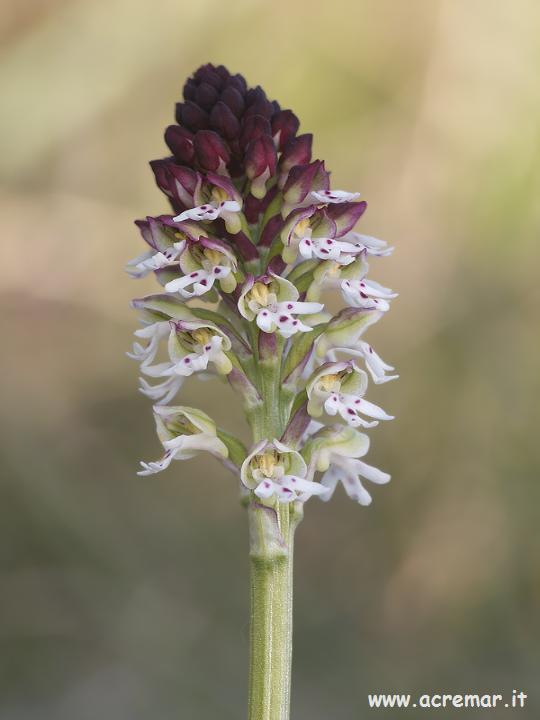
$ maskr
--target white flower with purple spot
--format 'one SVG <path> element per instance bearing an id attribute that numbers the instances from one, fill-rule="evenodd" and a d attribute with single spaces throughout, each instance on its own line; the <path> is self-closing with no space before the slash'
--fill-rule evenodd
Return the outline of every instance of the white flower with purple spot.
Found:
<path id="1" fill-rule="evenodd" d="M 374 384 L 383 384 L 392 380 L 399 378 L 398 374 L 390 375 L 386 374 L 395 370 L 395 368 L 383 361 L 370 344 L 362 340 L 358 340 L 354 347 L 334 347 L 327 353 L 330 360 L 336 361 L 339 354 L 345 354 L 348 356 L 359 357 L 364 360 L 366 367 L 372 378 Z"/>
<path id="2" fill-rule="evenodd" d="M 319 495 L 327 491 L 320 484 L 306 479 L 307 465 L 300 454 L 274 438 L 273 442 L 264 439 L 254 447 L 243 463 L 241 469 L 241 480 L 245 487 L 253 491 L 256 496 L 263 500 L 274 498 L 279 502 L 286 503 L 293 501 L 299 501 L 303 502 L 313 495 Z"/>
<path id="3" fill-rule="evenodd" d="M 299 332 L 310 332 L 312 327 L 298 319 L 297 315 L 314 315 L 322 311 L 324 307 L 321 303 L 311 302 L 298 302 L 299 293 L 295 286 L 287 280 L 276 275 L 272 274 L 256 279 L 250 277 L 246 282 L 238 302 L 238 307 L 241 315 L 249 321 L 255 320 L 258 326 L 263 332 L 270 333 L 277 332 L 286 339 Z"/>
<path id="4" fill-rule="evenodd" d="M 353 193 L 340 190 L 323 190 L 319 191 L 312 191 L 309 196 L 318 203 L 329 203 L 331 204 L 349 202 L 357 200 L 360 196 L 359 192 Z"/>
<path id="5" fill-rule="evenodd" d="M 210 323 L 182 320 L 174 324 L 169 336 L 168 347 L 169 354 L 172 365 L 171 373 L 182 376 L 187 377 L 195 373 L 207 370 L 209 363 L 213 364 L 218 374 L 225 375 L 232 371 L 232 363 L 225 353 L 231 349 L 231 343 L 228 337 L 216 326 Z"/>
<path id="6" fill-rule="evenodd" d="M 188 243 L 180 258 L 180 267 L 184 275 L 168 282 L 165 286 L 165 290 L 170 293 L 178 293 L 185 298 L 203 295 L 211 290 L 217 281 L 224 292 L 232 292 L 236 286 L 236 280 L 234 274 L 237 268 L 237 261 L 232 252 L 221 242 L 202 237 L 195 243 Z"/>
<path id="7" fill-rule="evenodd" d="M 203 221 L 214 221 L 224 213 L 236 213 L 241 211 L 241 207 L 238 202 L 231 200 L 224 200 L 219 202 L 215 201 L 198 206 L 184 211 L 172 219 L 176 222 L 181 222 L 186 220 Z"/>
<path id="8" fill-rule="evenodd" d="M 345 279 L 341 281 L 341 293 L 344 301 L 349 306 L 361 308 L 374 308 L 382 312 L 387 312 L 390 308 L 389 300 L 396 298 L 398 294 L 376 282 L 365 278 L 358 280 Z"/>
<path id="9" fill-rule="evenodd" d="M 306 236 L 299 242 L 298 249 L 300 254 L 303 258 L 308 259 L 319 258 L 317 259 L 334 261 L 342 265 L 347 265 L 351 263 L 355 260 L 356 255 L 360 254 L 362 250 L 346 242 L 330 238 L 314 238 L 310 236 Z"/>
<path id="10" fill-rule="evenodd" d="M 132 278 L 137 279 L 147 276 L 149 273 L 169 266 L 178 264 L 178 258 L 185 248 L 186 242 L 182 241 L 173 244 L 168 250 L 157 252 L 150 250 L 133 259 L 126 264 L 125 270 Z"/>
<path id="11" fill-rule="evenodd" d="M 382 257 L 390 256 L 395 248 L 389 246 L 387 242 L 374 237 L 361 234 L 351 230 L 350 232 L 343 236 L 342 240 L 350 243 L 362 250 L 368 255 Z"/>
<path id="12" fill-rule="evenodd" d="M 311 417 L 320 417 L 325 413 L 331 416 L 339 415 L 350 427 L 373 427 L 377 425 L 379 420 L 392 420 L 393 416 L 388 415 L 382 408 L 368 401 L 364 397 L 367 387 L 368 381 L 366 373 L 362 370 L 358 369 L 352 361 L 324 363 L 308 380 L 306 387 L 308 398 L 307 412 Z M 374 419 L 371 421 L 365 420 L 362 415 Z"/>

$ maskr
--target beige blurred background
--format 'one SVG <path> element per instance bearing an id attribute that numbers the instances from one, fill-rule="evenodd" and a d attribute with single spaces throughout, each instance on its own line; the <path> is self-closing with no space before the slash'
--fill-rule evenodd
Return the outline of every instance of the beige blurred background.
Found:
<path id="1" fill-rule="evenodd" d="M 154 478 L 137 478 L 137 461 L 158 456 L 149 402 L 137 392 L 137 367 L 124 357 L 136 325 L 128 300 L 152 289 L 152 281 L 134 282 L 122 273 L 124 263 L 143 249 L 132 219 L 167 209 L 146 162 L 167 153 L 162 137 L 186 76 L 205 61 L 224 63 L 300 115 L 303 130 L 315 132 L 315 152 L 333 169 L 334 187 L 360 190 L 371 205 L 361 227 L 397 246 L 393 258 L 373 264 L 373 276 L 401 292 L 390 315 L 369 334 L 378 351 L 401 371 L 401 381 L 373 390 L 369 397 L 399 418 L 373 432 L 372 462 L 393 474 L 392 484 L 375 490 L 372 508 L 357 507 L 340 494 L 328 506 L 312 499 L 298 537 L 293 719 L 348 720 L 368 716 L 367 691 L 525 691 L 531 697 L 519 717 L 539 717 L 539 460 L 538 359 L 540 168 L 540 8 L 535 1 L 445 0 L 336 0 L 330 3 L 242 0 L 233 3 L 124 0 L 4 0 L 1 11 L 0 92 L 2 243 L 0 273 L 2 290 L 1 423 L 0 719 L 5 720 L 122 720 L 243 717 L 246 688 L 248 593 L 245 515 L 238 505 L 234 479 L 203 457 Z M 182 402 L 201 406 L 239 433 L 245 432 L 226 385 L 188 383 Z"/>

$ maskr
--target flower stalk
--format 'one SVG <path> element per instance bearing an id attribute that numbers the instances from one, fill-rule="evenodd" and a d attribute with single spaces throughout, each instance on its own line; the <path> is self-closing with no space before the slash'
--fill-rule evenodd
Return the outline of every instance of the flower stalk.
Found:
<path id="1" fill-rule="evenodd" d="M 250 662 L 248 712 L 248 720 L 289 720 L 292 658 L 293 603 L 293 562 L 295 530 L 302 517 L 301 503 L 281 504 L 277 510 L 257 502 L 251 502 L 248 509 L 250 538 L 250 577 L 251 599 L 250 634 Z"/>
<path id="2" fill-rule="evenodd" d="M 388 256 L 392 250 L 385 242 L 352 230 L 368 207 L 358 194 L 330 188 L 330 175 L 322 161 L 311 159 L 312 135 L 298 135 L 299 119 L 269 99 L 261 88 L 248 88 L 244 77 L 209 64 L 198 69 L 184 87 L 184 101 L 176 105 L 176 124 L 166 129 L 165 138 L 172 156 L 150 162 L 157 184 L 169 201 L 171 213 L 135 221 L 148 249 L 125 267 L 133 279 L 154 273 L 162 292 L 132 301 L 142 323 L 129 356 L 140 364 L 140 391 L 154 402 L 154 417 L 164 456 L 141 464 L 141 477 L 167 470 L 175 460 L 188 460 L 199 452 L 209 452 L 238 479 L 249 522 L 251 577 L 251 604 L 249 720 L 289 720 L 292 643 L 292 595 L 294 534 L 309 498 L 329 499 L 339 483 L 358 504 L 369 505 L 372 499 L 362 481 L 385 484 L 391 477 L 363 461 L 371 441 L 360 429 L 372 428 L 393 417 L 365 397 L 370 379 L 376 385 L 395 379 L 394 371 L 363 338 L 365 331 L 385 315 L 397 294 L 367 277 L 371 258 Z M 186 383 L 197 377 L 226 381 L 244 412 L 251 434 L 246 444 L 200 409 L 172 404 Z M 325 309 L 326 293 L 338 290 L 345 306 L 334 316 Z"/>

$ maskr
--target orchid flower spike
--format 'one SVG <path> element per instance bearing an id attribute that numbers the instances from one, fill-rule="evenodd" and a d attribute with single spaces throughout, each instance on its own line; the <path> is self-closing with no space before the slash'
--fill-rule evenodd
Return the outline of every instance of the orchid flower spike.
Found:
<path id="1" fill-rule="evenodd" d="M 159 461 L 144 464 L 142 475 L 167 468 L 173 460 L 185 458 L 189 448 L 210 445 L 213 454 L 222 458 L 225 442 L 228 467 L 234 470 L 247 497 L 270 506 L 304 503 L 311 495 L 329 496 L 335 472 L 341 481 L 359 468 L 360 454 L 345 456 L 336 449 L 329 456 L 331 441 L 340 442 L 340 432 L 366 450 L 368 440 L 354 429 L 369 429 L 393 417 L 372 401 L 367 382 L 379 385 L 397 377 L 393 367 L 384 362 L 364 338 L 366 331 L 389 311 L 396 293 L 372 279 L 370 265 L 376 258 L 389 256 L 393 250 L 385 242 L 355 229 L 368 208 L 358 192 L 332 188 L 325 162 L 312 158 L 312 135 L 299 133 L 300 122 L 294 113 L 268 98 L 260 87 L 249 88 L 244 78 L 221 66 L 205 65 L 195 72 L 184 86 L 184 99 L 176 105 L 176 122 L 164 131 L 170 155 L 150 163 L 157 185 L 170 204 L 170 213 L 135 221 L 147 249 L 127 264 L 127 272 L 133 279 L 155 275 L 162 290 L 132 302 L 142 321 L 129 355 L 140 367 L 140 391 L 153 402 L 159 437 L 166 451 Z M 253 450 L 247 455 L 243 443 L 215 426 L 205 413 L 180 406 L 169 407 L 188 385 L 200 379 L 225 382 L 233 391 L 233 400 L 241 403 L 252 433 Z M 315 444 L 320 457 L 333 458 L 320 482 L 304 455 Z M 336 298 L 343 303 L 336 313 L 329 312 Z M 365 501 L 365 493 L 355 481 L 356 494 Z M 315 420 L 323 426 L 313 431 Z"/>

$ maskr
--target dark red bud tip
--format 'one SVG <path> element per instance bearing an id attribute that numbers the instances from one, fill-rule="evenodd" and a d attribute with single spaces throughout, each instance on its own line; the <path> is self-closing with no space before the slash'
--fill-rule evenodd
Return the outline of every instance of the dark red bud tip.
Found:
<path id="1" fill-rule="evenodd" d="M 253 115 L 245 119 L 243 125 L 240 137 L 240 145 L 244 150 L 250 142 L 264 135 L 271 136 L 272 132 L 270 123 L 268 119 L 260 115 Z"/>
<path id="2" fill-rule="evenodd" d="M 182 163 L 189 163 L 193 160 L 194 156 L 193 137 L 192 133 L 187 130 L 176 125 L 172 125 L 167 128 L 165 132 L 165 141 L 170 149 L 176 160 Z"/>
<path id="3" fill-rule="evenodd" d="M 336 225 L 336 237 L 341 237 L 352 229 L 358 220 L 364 213 L 368 204 L 364 201 L 360 202 L 350 202 L 337 204 L 328 206 L 325 211 L 327 215 Z"/>
<path id="4" fill-rule="evenodd" d="M 154 160 L 149 163 L 154 175 L 156 183 L 160 190 L 166 194 L 171 196 L 171 193 L 169 181 L 170 175 L 167 169 L 167 163 L 170 161 L 164 160 Z"/>
<path id="5" fill-rule="evenodd" d="M 260 115 L 269 119 L 270 119 L 276 110 L 272 102 L 268 100 L 264 91 L 260 86 L 258 86 L 247 91 L 246 96 L 246 106 L 245 117 L 253 115 Z"/>
<path id="6" fill-rule="evenodd" d="M 220 98 L 231 110 L 237 117 L 240 117 L 244 109 L 245 105 L 244 100 L 240 91 L 232 85 L 229 85 L 222 93 Z"/>
<path id="7" fill-rule="evenodd" d="M 230 157 L 230 153 L 225 143 L 222 139 L 216 132 L 208 130 L 202 130 L 197 132 L 194 138 L 194 144 L 195 150 L 199 163 L 203 169 L 211 171 L 217 171 L 229 162 Z"/>
<path id="8" fill-rule="evenodd" d="M 190 201 L 184 194 L 185 192 L 189 196 L 193 196 L 196 189 L 199 177 L 197 173 L 193 169 L 184 166 L 180 166 L 173 162 L 169 162 L 167 169 L 171 179 L 171 184 L 174 188 L 176 194 L 183 203 Z M 183 198 L 179 195 L 184 195 Z"/>
<path id="9" fill-rule="evenodd" d="M 306 165 L 295 165 L 290 171 L 286 182 L 283 188 L 283 194 L 287 202 L 295 204 L 304 201 L 307 195 L 313 188 L 314 182 L 317 175 L 320 171 L 321 161 L 315 161 Z"/>
<path id="10" fill-rule="evenodd" d="M 198 105 L 191 101 L 187 101 L 186 103 L 177 105 L 176 112 L 177 121 L 189 129 L 195 131 L 208 128 L 209 122 L 209 115 Z"/>
<path id="11" fill-rule="evenodd" d="M 294 113 L 290 110 L 283 110 L 274 115 L 272 119 L 272 134 L 278 145 L 279 151 L 283 150 L 289 140 L 295 136 L 300 124 L 298 119 Z"/>
<path id="12" fill-rule="evenodd" d="M 211 112 L 210 119 L 211 126 L 221 135 L 226 139 L 232 139 L 238 136 L 240 128 L 239 122 L 238 120 L 228 105 L 221 101 L 219 101 L 213 108 Z"/>
<path id="13" fill-rule="evenodd" d="M 277 160 L 277 153 L 271 137 L 266 135 L 262 135 L 248 144 L 245 155 L 246 175 L 252 180 L 260 176 L 267 171 L 270 177 L 275 172 Z"/>
<path id="14" fill-rule="evenodd" d="M 283 173 L 288 172 L 294 165 L 304 165 L 309 163 L 311 159 L 312 145 L 313 138 L 312 134 L 304 134 L 290 139 L 284 147 L 280 160 L 280 167 Z"/>
<path id="15" fill-rule="evenodd" d="M 219 98 L 219 91 L 212 85 L 204 82 L 196 89 L 195 102 L 206 111 L 210 111 Z"/>

